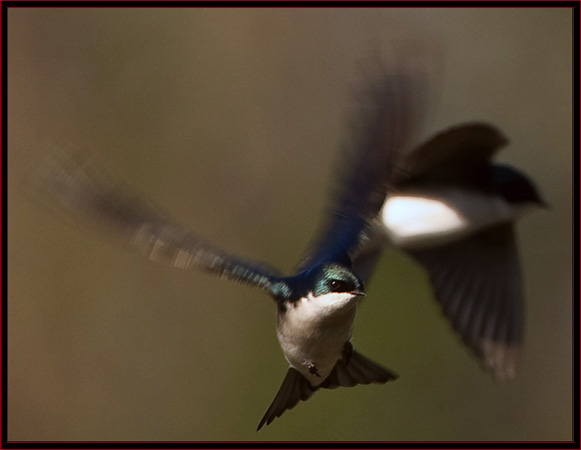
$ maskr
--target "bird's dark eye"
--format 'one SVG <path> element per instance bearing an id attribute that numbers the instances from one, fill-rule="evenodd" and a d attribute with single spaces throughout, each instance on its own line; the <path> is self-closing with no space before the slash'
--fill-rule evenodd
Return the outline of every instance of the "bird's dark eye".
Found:
<path id="1" fill-rule="evenodd" d="M 350 286 L 347 282 L 340 280 L 332 279 L 327 282 L 330 291 L 335 292 L 349 292 L 352 290 Z"/>

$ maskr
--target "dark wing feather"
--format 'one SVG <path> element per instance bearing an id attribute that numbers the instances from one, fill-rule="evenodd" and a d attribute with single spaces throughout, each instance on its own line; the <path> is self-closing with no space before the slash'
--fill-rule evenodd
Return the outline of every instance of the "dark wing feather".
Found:
<path id="1" fill-rule="evenodd" d="M 392 152 L 391 170 L 386 175 L 385 185 L 387 193 L 401 189 L 407 184 L 427 187 L 434 183 L 468 187 L 477 189 L 490 183 L 492 166 L 490 160 L 499 149 L 507 143 L 507 139 L 496 127 L 485 123 L 468 123 L 455 126 L 439 133 L 409 152 Z M 355 268 L 360 267 L 362 280 L 369 278 L 378 259 L 378 252 L 384 245 L 382 232 L 367 230 L 356 258 L 353 262 Z"/>
<path id="2" fill-rule="evenodd" d="M 72 218 L 105 228 L 151 259 L 166 262 L 180 268 L 198 267 L 244 284 L 252 285 L 270 291 L 273 279 L 279 276 L 276 272 L 261 265 L 238 258 L 222 250 L 181 227 L 167 215 L 117 183 L 111 182 L 106 175 L 86 159 L 75 158 L 59 159 L 55 157 L 46 161 L 42 166 L 33 181 L 35 192 L 41 194 L 48 206 L 59 211 Z"/>
<path id="3" fill-rule="evenodd" d="M 523 313 L 524 305 L 517 249 L 513 228 L 507 223 L 481 232 L 457 242 L 433 249 L 408 251 L 428 272 L 436 299 L 440 304 L 444 314 L 454 329 L 483 362 L 500 379 L 514 377 L 523 330 Z"/>
<path id="4" fill-rule="evenodd" d="M 261 429 L 264 425 L 268 425 L 276 418 L 281 416 L 286 410 L 291 409 L 300 401 L 306 401 L 319 387 L 313 387 L 305 377 L 298 371 L 294 368 L 290 367 L 277 394 L 257 427 L 257 431 Z"/>
<path id="5" fill-rule="evenodd" d="M 365 240 L 384 201 L 389 183 L 394 155 L 401 152 L 406 143 L 412 123 L 413 110 L 411 98 L 415 86 L 419 85 L 419 77 L 414 73 L 404 70 L 390 72 L 378 65 L 374 74 L 369 76 L 363 98 L 358 100 L 361 105 L 357 110 L 351 128 L 351 141 L 345 146 L 336 181 L 336 190 L 332 196 L 331 205 L 322 229 L 306 256 L 299 265 L 299 270 L 329 261 L 340 262 L 349 265 Z"/>
<path id="6" fill-rule="evenodd" d="M 404 155 L 398 165 L 401 170 L 393 172 L 392 183 L 396 185 L 407 182 L 412 183 L 431 181 L 436 181 L 440 183 L 452 182 L 457 185 L 464 182 L 470 185 L 489 181 L 490 160 L 498 150 L 508 142 L 505 136 L 494 126 L 484 123 L 469 123 L 454 126 L 436 135 L 421 145 L 417 147 L 408 155 Z"/>

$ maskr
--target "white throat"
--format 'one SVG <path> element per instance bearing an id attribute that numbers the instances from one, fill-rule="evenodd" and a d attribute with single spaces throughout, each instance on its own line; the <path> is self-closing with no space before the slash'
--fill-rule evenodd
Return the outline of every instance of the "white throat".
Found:
<path id="1" fill-rule="evenodd" d="M 310 293 L 305 297 L 301 299 L 293 306 L 289 306 L 285 312 L 279 314 L 278 320 L 277 335 L 284 354 L 290 365 L 301 372 L 314 385 L 321 383 L 330 373 L 337 361 L 341 358 L 344 345 L 350 339 L 354 322 L 358 297 L 348 293 L 330 293 L 321 295 L 317 297 Z M 308 368 L 312 365 L 316 366 L 319 375 L 311 373 Z"/>

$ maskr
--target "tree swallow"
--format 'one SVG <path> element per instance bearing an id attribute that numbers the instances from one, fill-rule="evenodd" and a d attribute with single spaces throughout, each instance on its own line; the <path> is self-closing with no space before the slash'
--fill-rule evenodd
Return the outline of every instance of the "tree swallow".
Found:
<path id="1" fill-rule="evenodd" d="M 375 363 L 354 350 L 350 342 L 357 306 L 364 293 L 364 284 L 352 269 L 352 264 L 368 235 L 374 228 L 374 222 L 384 202 L 390 167 L 389 158 L 405 141 L 408 84 L 404 75 L 380 73 L 368 83 L 362 105 L 352 125 L 352 138 L 346 149 L 345 158 L 339 169 L 338 187 L 323 230 L 293 275 L 286 277 L 263 264 L 243 259 L 221 249 L 182 227 L 169 216 L 116 182 L 110 181 L 107 175 L 83 158 L 52 159 L 46 163 L 37 179 L 37 190 L 47 196 L 51 204 L 69 216 L 108 228 L 113 234 L 123 236 L 125 241 L 151 259 L 165 261 L 179 268 L 197 267 L 242 284 L 257 287 L 271 296 L 276 304 L 277 334 L 283 353 L 290 366 L 279 390 L 258 426 L 258 430 L 321 388 L 330 389 L 373 383 L 385 383 L 398 377 L 395 373 Z"/>
<path id="2" fill-rule="evenodd" d="M 368 277 L 377 258 L 382 240 L 378 235 L 408 254 L 425 268 L 432 285 L 435 297 L 453 328 L 499 380 L 514 377 L 523 328 L 523 292 L 513 223 L 525 213 L 545 204 L 533 183 L 522 173 L 510 167 L 490 162 L 496 151 L 508 142 L 498 129 L 485 123 L 468 123 L 451 128 L 437 135 L 407 154 L 392 155 L 394 161 L 387 196 L 378 218 L 377 235 L 355 265 L 366 263 L 365 272 L 359 273 L 364 279 Z"/>

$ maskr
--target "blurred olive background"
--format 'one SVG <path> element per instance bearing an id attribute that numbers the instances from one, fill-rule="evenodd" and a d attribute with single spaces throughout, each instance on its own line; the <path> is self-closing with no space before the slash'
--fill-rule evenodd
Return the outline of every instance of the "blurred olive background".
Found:
<path id="1" fill-rule="evenodd" d="M 566 9 L 25 9 L 9 9 L 9 440 L 570 440 L 572 431 L 572 258 L 572 127 L 572 12 Z M 48 152 L 80 150 L 93 153 L 111 174 L 127 182 L 195 231 L 227 249 L 290 271 L 315 232 L 333 176 L 332 170 L 346 132 L 344 119 L 361 59 L 377 41 L 385 48 L 400 38 L 436 44 L 434 82 L 417 142 L 438 130 L 462 121 L 481 120 L 497 124 L 512 141 L 497 159 L 520 168 L 534 179 L 552 209 L 528 215 L 518 226 L 527 301 L 527 334 L 517 379 L 504 384 L 495 383 L 453 334 L 441 316 L 421 269 L 394 251 L 385 252 L 355 322 L 354 345 L 364 354 L 398 372 L 401 378 L 393 384 L 320 392 L 256 434 L 255 427 L 274 396 L 287 369 L 275 335 L 274 304 L 260 292 L 193 271 L 183 271 L 149 261 L 95 233 L 59 220 L 22 194 L 21 183 Z"/>

